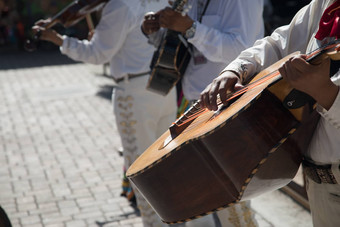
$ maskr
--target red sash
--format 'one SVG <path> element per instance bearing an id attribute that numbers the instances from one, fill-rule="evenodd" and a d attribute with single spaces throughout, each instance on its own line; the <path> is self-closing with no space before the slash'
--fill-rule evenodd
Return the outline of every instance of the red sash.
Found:
<path id="1" fill-rule="evenodd" d="M 326 37 L 334 37 L 339 38 L 340 36 L 340 1 L 338 0 L 335 2 L 330 6 L 326 9 L 321 18 L 319 24 L 319 29 L 316 35 L 315 34 L 315 38 L 319 40 L 323 40 Z"/>

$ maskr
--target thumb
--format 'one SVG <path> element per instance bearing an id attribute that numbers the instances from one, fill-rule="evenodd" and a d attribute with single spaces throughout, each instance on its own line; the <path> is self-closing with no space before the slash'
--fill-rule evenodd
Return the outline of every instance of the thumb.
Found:
<path id="1" fill-rule="evenodd" d="M 244 87 L 242 84 L 238 83 L 236 83 L 234 87 L 234 90 L 237 91 L 243 89 Z"/>

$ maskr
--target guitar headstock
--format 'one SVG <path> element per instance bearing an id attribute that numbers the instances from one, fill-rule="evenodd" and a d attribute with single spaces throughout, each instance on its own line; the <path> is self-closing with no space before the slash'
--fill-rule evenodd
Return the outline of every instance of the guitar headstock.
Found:
<path id="1" fill-rule="evenodd" d="M 311 63 L 312 64 L 319 64 L 325 59 L 329 58 L 333 60 L 340 60 L 340 39 L 335 39 L 323 46 L 315 50 L 308 54 L 308 56 L 307 61 Z"/>
<path id="2" fill-rule="evenodd" d="M 174 11 L 179 12 L 179 13 L 183 11 L 184 7 L 188 0 L 177 0 L 175 1 L 174 2 L 172 8 Z"/>
<path id="3" fill-rule="evenodd" d="M 334 44 L 334 47 L 333 47 L 328 51 L 326 53 L 327 56 L 331 58 L 331 59 L 336 61 L 340 60 L 340 40 L 336 40 Z"/>

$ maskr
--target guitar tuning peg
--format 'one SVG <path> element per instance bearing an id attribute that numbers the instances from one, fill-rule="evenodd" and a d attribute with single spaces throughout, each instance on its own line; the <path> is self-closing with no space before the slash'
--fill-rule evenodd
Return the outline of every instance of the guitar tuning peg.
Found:
<path id="1" fill-rule="evenodd" d="M 181 13 L 181 14 L 183 17 L 189 12 L 192 7 L 191 3 L 190 5 L 186 6 Z"/>

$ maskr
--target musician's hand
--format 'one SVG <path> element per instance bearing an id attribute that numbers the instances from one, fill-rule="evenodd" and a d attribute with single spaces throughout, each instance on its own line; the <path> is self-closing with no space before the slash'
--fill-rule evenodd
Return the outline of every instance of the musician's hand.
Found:
<path id="1" fill-rule="evenodd" d="M 145 14 L 143 23 L 142 24 L 142 30 L 144 34 L 149 35 L 159 30 L 160 29 L 159 20 L 159 14 L 151 12 Z"/>
<path id="2" fill-rule="evenodd" d="M 339 87 L 334 84 L 331 80 L 329 75 L 330 71 L 330 62 L 329 58 L 316 65 L 311 64 L 306 61 L 307 55 L 298 55 L 291 58 L 284 63 L 279 69 L 279 71 L 282 76 L 290 85 L 296 89 L 306 93 L 313 97 L 318 103 L 326 109 L 329 109 L 333 103 L 339 91 Z"/>
<path id="3" fill-rule="evenodd" d="M 39 33 L 40 34 L 39 39 L 52 42 L 58 46 L 62 46 L 63 42 L 63 39 L 61 35 L 54 30 L 50 29 L 47 29 L 38 25 L 36 25 L 32 27 L 33 33 L 35 34 Z"/>
<path id="4" fill-rule="evenodd" d="M 200 102 L 201 107 L 205 107 L 209 109 L 210 110 L 217 110 L 218 107 L 217 102 L 217 96 L 219 95 L 221 100 L 223 104 L 227 104 L 227 92 L 238 90 L 242 88 L 243 87 L 241 84 L 239 77 L 234 73 L 230 71 L 227 71 L 222 74 L 213 80 L 213 82 L 207 86 L 203 92 L 201 93 Z"/>
<path id="5" fill-rule="evenodd" d="M 39 20 L 34 24 L 40 26 L 45 26 L 43 25 L 47 24 L 51 22 L 51 18 L 47 18 L 49 19 L 43 19 Z"/>
<path id="6" fill-rule="evenodd" d="M 159 14 L 159 23 L 160 27 L 166 28 L 171 30 L 180 32 L 185 33 L 187 29 L 189 29 L 192 25 L 194 21 L 188 15 L 182 16 L 182 14 L 175 11 L 171 8 L 170 7 L 166 7 L 166 8 L 158 12 Z"/>

